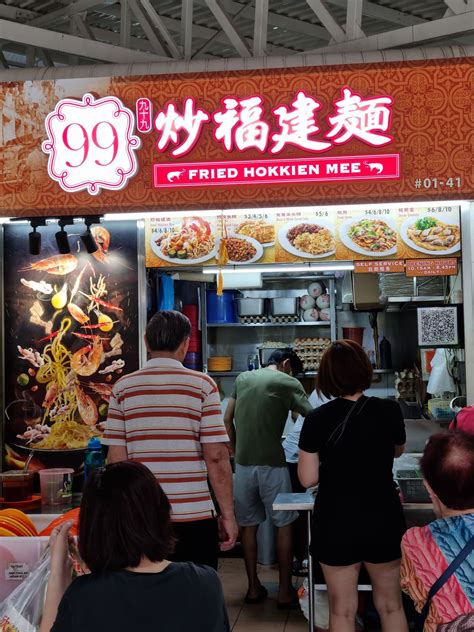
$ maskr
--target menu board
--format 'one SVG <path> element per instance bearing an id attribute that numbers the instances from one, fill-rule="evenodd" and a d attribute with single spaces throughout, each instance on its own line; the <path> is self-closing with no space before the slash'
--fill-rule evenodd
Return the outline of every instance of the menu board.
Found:
<path id="1" fill-rule="evenodd" d="M 199 265 L 214 265 L 289 264 L 298 262 L 399 260 L 447 257 L 459 257 L 461 249 L 460 206 L 453 205 L 432 207 L 374 207 L 323 208 L 311 207 L 268 209 L 243 212 L 224 211 L 219 214 L 202 217 L 170 215 L 147 219 L 145 228 L 146 248 L 146 266 L 151 267 L 171 267 Z M 225 248 L 221 247 L 224 238 Z"/>

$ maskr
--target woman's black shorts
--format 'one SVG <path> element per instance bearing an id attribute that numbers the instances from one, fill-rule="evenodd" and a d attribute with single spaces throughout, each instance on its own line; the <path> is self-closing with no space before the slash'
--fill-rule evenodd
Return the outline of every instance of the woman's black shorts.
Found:
<path id="1" fill-rule="evenodd" d="M 356 508 L 343 511 L 339 508 L 328 511 L 328 508 L 317 508 L 314 515 L 312 537 L 311 551 L 315 559 L 320 563 L 332 566 L 347 566 L 361 562 L 378 563 L 385 563 L 399 559 L 401 555 L 400 545 L 402 537 L 406 530 L 406 526 L 402 506 L 397 503 L 386 507 L 375 507 L 371 509 L 360 509 Z"/>

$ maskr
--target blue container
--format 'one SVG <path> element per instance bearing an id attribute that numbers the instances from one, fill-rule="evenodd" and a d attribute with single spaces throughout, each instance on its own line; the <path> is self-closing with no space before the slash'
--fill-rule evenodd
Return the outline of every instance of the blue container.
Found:
<path id="1" fill-rule="evenodd" d="M 234 292 L 228 290 L 223 292 L 221 296 L 218 296 L 216 290 L 207 290 L 207 322 L 216 324 L 221 323 L 232 323 L 237 322 L 236 320 L 234 302 Z"/>
<path id="2" fill-rule="evenodd" d="M 84 465 L 84 480 L 86 480 L 91 471 L 104 467 L 105 463 L 105 459 L 101 443 L 97 437 L 94 437 L 89 440 L 88 445 L 85 456 Z"/>

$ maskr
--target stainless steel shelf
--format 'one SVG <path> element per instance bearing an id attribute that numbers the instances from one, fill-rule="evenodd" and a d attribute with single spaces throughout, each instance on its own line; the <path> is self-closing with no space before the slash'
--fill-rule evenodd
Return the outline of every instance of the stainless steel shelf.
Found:
<path id="1" fill-rule="evenodd" d="M 208 375 L 215 377 L 234 377 L 239 375 L 246 370 L 240 371 L 215 372 L 209 371 Z M 316 371 L 307 371 L 297 375 L 294 377 L 300 378 L 304 378 L 313 377 L 317 376 L 318 372 Z M 396 371 L 393 369 L 374 369 L 373 372 L 375 374 L 390 374 Z"/>
<path id="2" fill-rule="evenodd" d="M 446 297 L 442 296 L 391 296 L 393 297 L 388 297 L 387 301 L 389 304 L 406 303 L 443 302 L 445 301 Z"/>
<path id="3" fill-rule="evenodd" d="M 241 370 L 243 371 L 213 372 L 211 371 L 206 374 L 212 377 L 235 377 L 247 371 L 245 370 Z M 315 377 L 318 373 L 314 371 L 309 371 L 304 373 L 296 375 L 295 377 L 300 378 Z"/>
<path id="4" fill-rule="evenodd" d="M 331 323 L 330 321 L 323 321 L 303 322 L 297 321 L 299 322 L 277 323 L 270 322 L 266 323 L 224 323 L 220 324 L 207 323 L 207 328 L 224 328 L 247 327 L 272 327 L 315 326 L 320 326 L 330 327 Z"/>
<path id="5" fill-rule="evenodd" d="M 240 371 L 215 372 L 210 371 L 207 374 L 212 377 L 235 377 L 239 375 L 245 371 Z"/>

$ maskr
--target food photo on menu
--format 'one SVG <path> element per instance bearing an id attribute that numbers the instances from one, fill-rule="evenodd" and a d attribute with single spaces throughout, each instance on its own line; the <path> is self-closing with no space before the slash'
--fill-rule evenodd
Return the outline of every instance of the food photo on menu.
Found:
<path id="1" fill-rule="evenodd" d="M 238 224 L 235 230 L 235 234 L 250 237 L 261 243 L 263 247 L 269 247 L 274 245 L 275 239 L 275 226 L 268 221 L 263 219 L 248 219 Z"/>
<path id="2" fill-rule="evenodd" d="M 176 264 L 193 264 L 202 263 L 216 256 L 217 237 L 215 227 L 211 227 L 211 223 L 202 217 L 185 217 L 179 222 L 164 227 L 164 232 L 158 236 L 154 232 L 151 243 L 152 249 L 156 255 L 166 262 Z"/>
<path id="3" fill-rule="evenodd" d="M 388 209 L 384 212 L 380 211 L 380 215 L 368 215 L 363 211 L 358 211 L 351 213 L 348 219 L 345 214 L 338 214 L 339 222 L 339 242 L 353 253 L 367 257 L 386 257 L 396 255 L 398 242 L 397 223 L 396 216 Z"/>
<path id="4" fill-rule="evenodd" d="M 336 232 L 334 220 L 329 213 L 325 213 L 315 218 L 310 209 L 306 210 L 277 214 L 278 229 L 277 233 L 278 249 L 277 259 L 282 261 L 303 259 L 310 260 L 326 258 L 334 255 L 336 251 Z M 293 216 L 299 216 L 298 220 L 289 218 Z"/>
<path id="5" fill-rule="evenodd" d="M 5 296 L 6 360 L 9 370 L 6 378 L 5 427 L 6 463 L 12 469 L 22 469 L 30 452 L 35 451 L 30 469 L 60 466 L 80 468 L 89 439 L 101 436 L 113 385 L 125 371 L 130 372 L 138 369 L 138 343 L 137 314 L 138 308 L 136 259 L 137 253 L 135 222 L 111 222 L 106 225 L 93 226 L 89 231 L 97 246 L 96 252 L 88 252 L 80 239 L 84 226 L 72 225 L 68 231 L 70 254 L 59 254 L 54 238 L 57 225 L 49 224 L 39 229 L 42 235 L 42 247 L 39 255 L 28 254 L 28 225 L 10 225 L 5 228 Z"/>
<path id="6" fill-rule="evenodd" d="M 459 222 L 459 216 L 455 218 L 448 217 L 444 215 L 432 215 L 428 214 L 412 219 L 408 219 L 402 224 L 401 233 L 402 238 L 409 247 L 421 252 L 428 254 L 446 255 L 455 253 L 460 250 L 461 244 L 461 234 Z"/>

